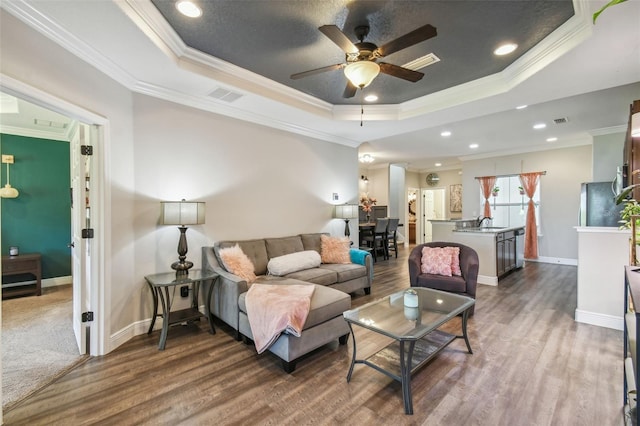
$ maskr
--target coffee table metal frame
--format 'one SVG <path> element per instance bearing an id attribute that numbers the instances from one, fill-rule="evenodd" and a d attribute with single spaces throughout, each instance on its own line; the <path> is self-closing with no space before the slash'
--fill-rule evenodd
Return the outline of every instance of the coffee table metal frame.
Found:
<path id="1" fill-rule="evenodd" d="M 413 414 L 411 383 L 411 376 L 454 340 L 463 337 L 469 353 L 473 354 L 468 338 L 467 329 L 469 311 L 476 301 L 469 297 L 427 288 L 414 287 L 419 297 L 419 308 L 405 308 L 403 298 L 404 290 L 352 310 L 346 311 L 343 315 L 350 328 L 353 344 L 352 360 L 347 377 L 347 383 L 351 380 L 355 364 L 365 364 L 401 383 L 402 387 L 405 414 Z M 357 359 L 356 339 L 351 325 L 357 325 L 394 339 L 392 343 L 365 359 Z M 441 326 L 462 313 L 462 335 L 453 335 L 436 329 Z"/>

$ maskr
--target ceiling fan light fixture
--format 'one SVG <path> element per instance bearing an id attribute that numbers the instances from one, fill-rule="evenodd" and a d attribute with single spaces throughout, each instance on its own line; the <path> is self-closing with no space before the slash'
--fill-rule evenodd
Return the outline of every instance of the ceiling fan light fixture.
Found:
<path id="1" fill-rule="evenodd" d="M 344 74 L 354 86 L 361 88 L 361 89 L 367 87 L 380 72 L 380 67 L 377 63 L 370 61 L 358 61 L 348 64 L 344 69 Z"/>
<path id="2" fill-rule="evenodd" d="M 363 163 L 371 163 L 374 161 L 374 157 L 372 155 L 368 154 L 365 154 L 359 157 L 359 161 Z"/>

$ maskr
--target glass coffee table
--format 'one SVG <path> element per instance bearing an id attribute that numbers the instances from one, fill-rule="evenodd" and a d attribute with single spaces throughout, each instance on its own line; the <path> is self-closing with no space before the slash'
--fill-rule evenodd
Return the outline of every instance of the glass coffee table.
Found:
<path id="1" fill-rule="evenodd" d="M 444 348 L 457 338 L 464 338 L 469 353 L 473 354 L 467 334 L 467 322 L 470 308 L 475 304 L 475 300 L 469 297 L 426 288 L 411 287 L 417 294 L 407 303 L 418 307 L 407 307 L 404 303 L 404 290 L 358 308 L 344 312 L 343 315 L 349 326 L 353 342 L 353 351 L 352 360 L 347 377 L 347 383 L 351 378 L 355 364 L 365 364 L 402 383 L 405 414 L 413 414 L 411 387 L 411 376 Z M 394 339 L 391 344 L 365 359 L 356 359 L 356 339 L 352 329 L 353 324 Z M 462 313 L 462 335 L 454 335 L 438 330 L 438 328 Z"/>

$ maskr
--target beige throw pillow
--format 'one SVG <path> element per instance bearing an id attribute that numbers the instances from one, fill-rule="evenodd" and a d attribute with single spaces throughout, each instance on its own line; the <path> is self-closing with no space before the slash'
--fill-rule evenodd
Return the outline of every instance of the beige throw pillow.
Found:
<path id="1" fill-rule="evenodd" d="M 254 272 L 254 266 L 252 262 L 242 250 L 238 244 L 237 245 L 219 250 L 219 255 L 224 267 L 230 272 L 244 279 L 250 284 L 254 282 L 257 278 Z"/>
<path id="2" fill-rule="evenodd" d="M 332 263 L 337 264 L 346 264 L 351 263 L 350 252 L 350 240 L 345 237 L 332 237 L 325 235 L 321 235 L 321 255 L 322 263 L 328 264 Z"/>

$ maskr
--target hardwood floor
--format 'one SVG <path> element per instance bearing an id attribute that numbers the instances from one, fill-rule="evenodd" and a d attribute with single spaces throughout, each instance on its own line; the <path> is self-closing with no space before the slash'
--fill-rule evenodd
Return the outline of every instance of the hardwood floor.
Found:
<path id="1" fill-rule="evenodd" d="M 497 287 L 478 285 L 476 312 L 469 322 L 470 341 L 475 354 L 469 355 L 462 340 L 455 341 L 413 377 L 414 416 L 404 416 L 400 384 L 364 365 L 356 365 L 350 384 L 345 379 L 350 364 L 351 342 L 344 346 L 332 344 L 319 349 L 300 362 L 292 375 L 284 373 L 278 359 L 268 352 L 257 356 L 254 348 L 233 340 L 230 328 L 217 323 L 217 335 L 208 334 L 206 321 L 196 326 L 177 326 L 170 330 L 165 351 L 157 351 L 159 332 L 136 337 L 105 357 L 94 357 L 4 414 L 5 424 L 102 424 L 218 424 L 425 425 L 622 425 L 622 332 L 573 322 L 576 299 L 576 267 L 546 264 L 528 263 L 525 268 L 504 278 Z M 373 291 L 369 297 L 359 293 L 353 297 L 352 306 L 358 306 L 408 286 L 407 249 L 400 248 L 398 258 L 376 263 Z M 382 337 L 355 327 L 359 356 L 376 351 L 387 343 Z M 460 319 L 453 319 L 445 328 L 457 333 Z"/>

